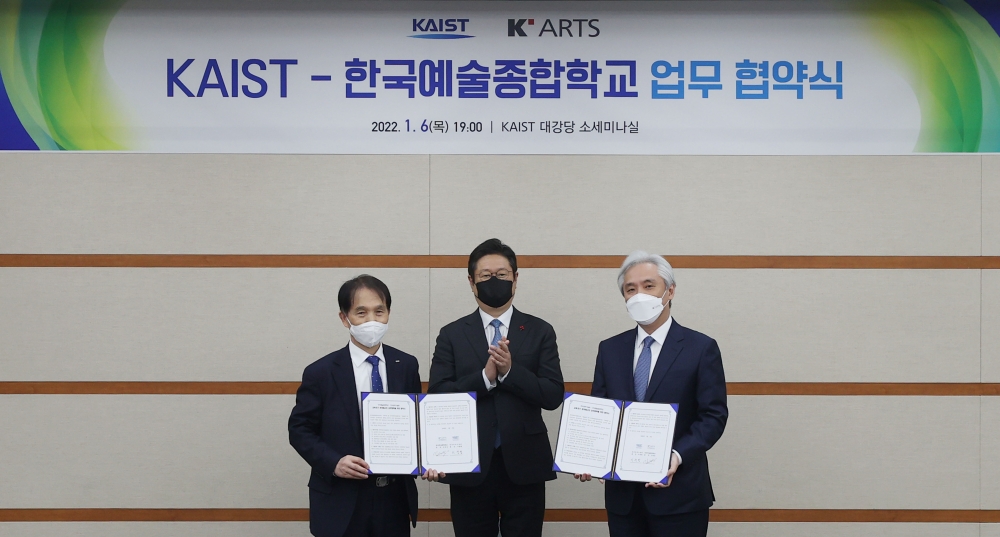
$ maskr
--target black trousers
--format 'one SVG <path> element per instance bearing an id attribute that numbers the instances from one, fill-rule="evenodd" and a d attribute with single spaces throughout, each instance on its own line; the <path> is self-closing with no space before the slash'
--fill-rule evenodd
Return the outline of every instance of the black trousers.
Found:
<path id="1" fill-rule="evenodd" d="M 618 515 L 608 511 L 608 523 L 610 537 L 706 537 L 709 520 L 709 509 L 674 515 L 652 515 L 647 510 L 643 498 L 637 493 L 634 498 L 631 510 L 627 515 Z"/>
<path id="2" fill-rule="evenodd" d="M 410 526 L 407 495 L 402 479 L 410 478 L 388 477 L 389 483 L 383 487 L 377 487 L 378 476 L 372 475 L 362 482 L 350 523 L 344 533 L 344 537 L 410 537 Z"/>
<path id="3" fill-rule="evenodd" d="M 483 483 L 475 487 L 450 486 L 453 527 L 456 537 L 497 537 L 499 531 L 505 537 L 541 537 L 545 508 L 545 482 L 520 485 L 513 483 L 510 479 L 502 457 L 501 447 L 494 451 L 489 471 Z"/>

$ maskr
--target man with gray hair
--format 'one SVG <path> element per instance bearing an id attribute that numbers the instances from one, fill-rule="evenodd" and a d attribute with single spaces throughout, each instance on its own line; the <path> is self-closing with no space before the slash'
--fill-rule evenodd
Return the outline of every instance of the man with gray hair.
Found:
<path id="1" fill-rule="evenodd" d="M 721 437 L 728 417 L 725 379 L 720 349 L 714 339 L 682 326 L 672 319 L 670 311 L 676 286 L 671 266 L 663 257 L 636 250 L 625 259 L 618 276 L 618 285 L 630 317 L 637 323 L 637 327 L 599 343 L 592 392 L 593 396 L 634 401 L 678 403 L 678 410 L 667 484 L 608 481 L 604 487 L 610 537 L 706 537 L 710 507 L 715 500 L 709 474 L 707 452 Z M 582 481 L 591 480 L 589 473 L 575 476 Z"/>

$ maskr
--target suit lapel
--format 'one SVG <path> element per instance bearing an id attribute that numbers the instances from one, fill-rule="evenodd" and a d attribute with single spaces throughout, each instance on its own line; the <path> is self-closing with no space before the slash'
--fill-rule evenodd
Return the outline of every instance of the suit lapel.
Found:
<path id="1" fill-rule="evenodd" d="M 627 400 L 633 401 L 636 399 L 634 383 L 634 376 L 633 367 L 635 344 L 638 326 L 622 335 L 618 340 L 619 349 L 617 356 L 619 362 L 617 366 L 619 370 L 625 373 L 624 377 L 626 386 Z"/>
<path id="2" fill-rule="evenodd" d="M 682 327 L 680 327 L 676 321 L 672 321 L 671 327 L 668 331 L 667 335 L 658 355 L 657 361 L 646 392 L 646 400 L 649 400 L 657 387 L 665 377 L 667 372 L 673 364 L 683 347 L 682 341 L 683 341 Z"/>
<path id="3" fill-rule="evenodd" d="M 354 368 L 349 349 L 346 347 L 333 356 L 332 375 L 343 404 L 350 414 L 359 418 L 350 420 L 356 440 L 360 443 L 362 438 L 360 419 L 360 410 L 357 397 L 357 389 L 354 376 Z"/>
<path id="4" fill-rule="evenodd" d="M 387 378 L 387 392 L 392 393 L 405 393 L 405 383 L 403 365 L 399 359 L 395 358 L 395 353 L 389 348 L 383 344 L 382 346 Z"/>
<path id="5" fill-rule="evenodd" d="M 508 327 L 507 339 L 509 340 L 509 349 L 511 356 L 512 362 L 514 361 L 518 348 L 525 339 L 531 328 L 527 316 L 522 313 L 515 308 L 512 313 L 510 324 Z"/>
<path id="6" fill-rule="evenodd" d="M 486 339 L 485 331 L 482 325 L 482 319 L 477 308 L 477 310 L 465 318 L 465 330 L 466 336 L 475 352 L 475 355 L 481 366 L 485 367 L 488 357 L 489 343 Z"/>

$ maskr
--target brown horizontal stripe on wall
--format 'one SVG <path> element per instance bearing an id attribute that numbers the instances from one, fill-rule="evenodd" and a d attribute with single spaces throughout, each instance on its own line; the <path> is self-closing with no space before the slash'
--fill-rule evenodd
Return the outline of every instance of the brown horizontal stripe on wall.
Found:
<path id="1" fill-rule="evenodd" d="M 96 381 L 66 382 L 56 381 L 44 381 L 40 382 L 0 382 L 0 394 L 76 395 L 256 395 L 295 394 L 300 382 L 198 382 L 168 381 L 164 382 Z"/>
<path id="2" fill-rule="evenodd" d="M 906 523 L 987 523 L 1000 522 L 1000 510 L 916 510 L 810 509 L 712 509 L 710 519 L 714 522 L 804 522 L 825 523 L 848 522 L 879 523 L 901 522 Z"/>
<path id="3" fill-rule="evenodd" d="M 0 383 L 0 395 L 243 395 L 294 395 L 300 382 L 193 382 L 171 381 L 166 382 L 94 381 L 13 381 Z M 859 383 L 736 382 L 727 384 L 728 395 L 842 396 L 1000 396 L 1000 383 Z M 565 382 L 565 391 L 584 394 L 591 393 L 591 382 Z M 423 383 L 422 389 L 426 393 L 427 383 Z"/>
<path id="4" fill-rule="evenodd" d="M 464 255 L 273 255 L 145 254 L 0 254 L 0 267 L 101 267 L 124 268 L 466 268 L 468 258 Z M 674 267 L 698 269 L 1000 269 L 1000 257 L 995 256 L 699 256 L 665 255 Z M 595 255 L 523 255 L 518 258 L 520 268 L 618 268 L 625 256 Z"/>
<path id="5" fill-rule="evenodd" d="M 0 509 L 0 522 L 291 522 L 308 521 L 308 509 L 154 509 L 102 508 L 73 508 L 69 509 Z"/>
<path id="6" fill-rule="evenodd" d="M 735 382 L 727 384 L 727 395 L 798 395 L 821 396 L 993 396 L 1000 395 L 1000 383 L 848 383 L 832 382 L 828 383 L 794 382 Z"/>
<path id="7" fill-rule="evenodd" d="M 96 508 L 92 509 L 0 509 L 0 522 L 303 522 L 308 521 L 308 509 L 130 509 Z M 1000 523 L 1000 510 L 874 510 L 852 509 L 712 509 L 710 513 L 712 522 L 803 522 L 826 523 L 846 522 L 879 523 L 903 522 L 914 523 Z M 602 509 L 546 509 L 545 520 L 549 522 L 607 522 L 606 512 Z M 449 509 L 420 509 L 419 520 L 426 522 L 449 522 L 451 518 Z"/>

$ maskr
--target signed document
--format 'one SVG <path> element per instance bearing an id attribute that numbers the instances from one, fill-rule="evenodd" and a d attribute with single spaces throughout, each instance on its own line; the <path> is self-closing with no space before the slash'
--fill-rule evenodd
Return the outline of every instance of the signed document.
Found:
<path id="1" fill-rule="evenodd" d="M 613 476 L 615 480 L 666 483 L 672 452 L 672 443 L 677 412 L 676 405 L 661 403 L 635 402 L 625 402 L 622 417 L 616 460 L 616 466 Z"/>
<path id="2" fill-rule="evenodd" d="M 677 411 L 677 404 L 620 401 L 567 393 L 564 400 L 553 470 L 575 474 L 587 473 L 593 476 L 611 480 L 666 483 Z"/>
<path id="3" fill-rule="evenodd" d="M 480 473 L 477 417 L 475 392 L 465 393 L 435 394 L 422 394 L 418 396 L 419 406 L 422 466 L 425 468 L 447 473 Z"/>
<path id="4" fill-rule="evenodd" d="M 475 393 L 431 394 L 404 394 L 363 392 L 361 411 L 365 460 L 369 465 L 369 474 L 398 474 L 419 475 L 428 469 L 449 473 L 479 472 L 478 447 L 478 435 Z"/>

